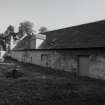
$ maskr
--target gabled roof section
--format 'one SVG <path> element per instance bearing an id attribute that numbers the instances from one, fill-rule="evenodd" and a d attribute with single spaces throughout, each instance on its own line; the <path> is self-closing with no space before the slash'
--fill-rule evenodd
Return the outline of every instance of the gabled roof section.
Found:
<path id="1" fill-rule="evenodd" d="M 94 22 L 92 23 L 84 24 L 76 26 L 66 28 L 53 31 L 51 31 L 43 33 L 45 36 L 46 34 L 46 39 L 40 48 L 41 49 L 58 49 L 73 48 L 88 48 L 101 47 L 105 47 L 105 20 L 100 21 Z"/>
<path id="2" fill-rule="evenodd" d="M 25 36 L 22 40 L 20 40 L 17 44 L 12 50 L 21 50 L 30 49 L 30 43 L 32 36 L 30 35 Z"/>
<path id="3" fill-rule="evenodd" d="M 42 40 L 45 40 L 46 39 L 46 36 L 41 34 L 24 35 L 21 39 L 18 40 L 18 42 L 16 45 L 12 50 L 32 50 L 33 48 L 35 49 L 37 44 L 36 41 L 37 42 L 36 39 L 42 39 Z M 33 45 L 32 45 L 32 41 L 35 41 L 35 43 L 33 43 Z M 38 45 L 40 42 L 38 42 Z M 33 46 L 33 47 L 32 47 Z"/>

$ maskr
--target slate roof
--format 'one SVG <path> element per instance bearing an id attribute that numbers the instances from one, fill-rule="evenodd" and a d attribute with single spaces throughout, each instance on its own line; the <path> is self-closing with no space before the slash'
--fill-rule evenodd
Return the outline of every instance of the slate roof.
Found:
<path id="1" fill-rule="evenodd" d="M 90 48 L 101 47 L 105 47 L 105 20 L 101 20 L 103 21 L 100 21 L 84 24 L 76 26 L 66 28 L 53 31 L 51 31 L 43 33 L 45 36 L 46 34 L 46 39 L 44 43 L 40 46 L 40 49 L 61 49 L 70 48 L 68 49 L 75 48 Z"/>

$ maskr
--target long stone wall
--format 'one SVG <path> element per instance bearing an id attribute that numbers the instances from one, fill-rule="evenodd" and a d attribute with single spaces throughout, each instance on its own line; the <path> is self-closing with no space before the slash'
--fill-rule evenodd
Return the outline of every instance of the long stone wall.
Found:
<path id="1" fill-rule="evenodd" d="M 49 67 L 55 69 L 61 70 L 68 71 L 76 72 L 77 68 L 77 57 L 75 56 L 69 56 L 61 55 L 60 53 L 48 51 L 13 51 L 10 53 L 11 57 L 12 57 L 18 60 L 19 61 L 23 62 L 28 63 L 39 65 L 45 67 Z"/>
<path id="2" fill-rule="evenodd" d="M 96 57 L 96 55 L 92 55 L 90 58 L 90 64 L 89 68 L 90 76 L 96 78 L 105 79 L 105 56 L 101 55 L 97 55 Z"/>
<path id="3" fill-rule="evenodd" d="M 62 54 L 55 51 L 13 51 L 10 53 L 11 57 L 12 57 L 18 60 L 19 61 L 23 62 L 28 63 L 39 65 L 45 67 L 53 68 L 54 69 L 66 71 L 70 72 L 74 72 L 78 73 L 79 72 L 78 69 L 78 56 L 74 55 L 74 56 L 69 54 L 69 50 L 68 53 Z M 87 76 L 95 78 L 105 79 L 105 56 L 104 56 L 101 54 L 97 55 L 93 54 L 94 55 L 90 55 L 89 60 L 89 69 L 88 73 L 89 72 Z"/>

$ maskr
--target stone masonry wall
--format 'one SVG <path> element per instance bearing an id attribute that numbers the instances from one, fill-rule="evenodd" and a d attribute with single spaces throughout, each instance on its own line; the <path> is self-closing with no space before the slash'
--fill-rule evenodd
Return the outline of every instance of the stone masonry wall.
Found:
<path id="1" fill-rule="evenodd" d="M 70 56 L 61 55 L 61 54 L 56 52 L 40 51 L 13 51 L 10 53 L 11 57 L 12 57 L 18 60 L 19 61 L 27 63 L 30 63 L 38 65 L 45 67 L 49 67 L 55 69 L 61 70 L 68 71 L 76 72 L 77 68 L 77 58 L 76 56 L 72 56 L 68 55 Z"/>
<path id="2" fill-rule="evenodd" d="M 54 69 L 66 71 L 71 72 L 78 72 L 78 56 L 74 55 L 71 55 L 69 51 L 66 53 L 59 53 L 55 51 L 13 51 L 10 53 L 11 57 L 12 57 L 18 60 L 18 61 L 34 64 L 39 65 L 45 67 L 53 68 Z M 89 57 L 89 75 L 86 75 L 93 78 L 96 78 L 105 79 L 105 55 L 103 54 L 91 54 Z"/>
<path id="3" fill-rule="evenodd" d="M 103 79 L 105 79 L 105 56 L 101 55 L 92 55 L 90 58 L 90 62 L 89 67 L 90 77 L 98 78 Z"/>

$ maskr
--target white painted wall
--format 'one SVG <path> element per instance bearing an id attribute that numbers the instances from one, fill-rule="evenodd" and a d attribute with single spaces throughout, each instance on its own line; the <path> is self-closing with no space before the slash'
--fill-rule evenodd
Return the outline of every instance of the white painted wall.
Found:
<path id="1" fill-rule="evenodd" d="M 46 40 L 46 35 L 40 34 L 32 34 L 32 36 L 30 44 L 30 48 L 33 49 L 38 49 L 42 43 Z"/>
<path id="2" fill-rule="evenodd" d="M 6 51 L 0 51 L 0 60 L 3 60 L 3 56 L 5 55 Z"/>
<path id="3" fill-rule="evenodd" d="M 40 47 L 40 45 L 45 41 L 42 39 L 36 39 L 36 49 Z"/>

